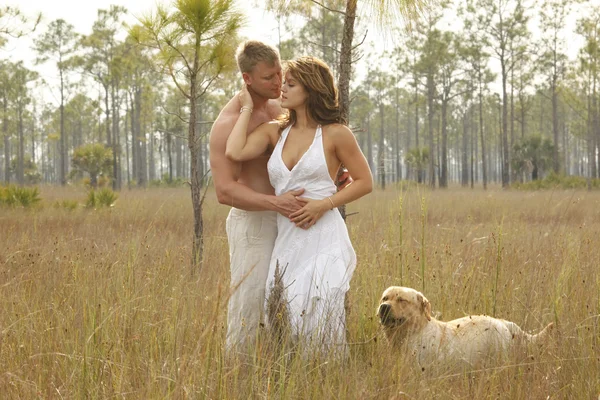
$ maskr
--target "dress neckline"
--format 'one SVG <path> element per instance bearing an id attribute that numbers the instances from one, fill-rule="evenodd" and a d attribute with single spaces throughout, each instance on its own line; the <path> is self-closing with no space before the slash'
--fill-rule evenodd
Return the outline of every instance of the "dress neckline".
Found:
<path id="1" fill-rule="evenodd" d="M 310 151 L 314 145 L 319 134 L 322 128 L 320 124 L 318 124 L 313 139 L 311 143 L 307 149 L 302 155 L 298 161 L 293 165 L 291 170 L 287 165 L 283 159 L 283 150 L 288 137 L 290 132 L 293 125 L 290 125 L 286 130 L 285 134 L 282 138 L 282 142 L 281 149 L 279 153 L 279 157 L 286 170 L 291 173 L 302 161 L 305 157 Z"/>

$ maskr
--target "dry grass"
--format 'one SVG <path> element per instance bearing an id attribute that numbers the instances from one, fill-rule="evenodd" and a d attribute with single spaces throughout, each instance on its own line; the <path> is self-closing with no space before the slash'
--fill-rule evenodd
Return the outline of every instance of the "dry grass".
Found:
<path id="1" fill-rule="evenodd" d="M 229 359 L 223 352 L 226 301 L 229 281 L 227 245 L 224 224 L 228 208 L 217 204 L 210 194 L 205 209 L 206 252 L 204 269 L 192 275 L 188 266 L 192 228 L 190 198 L 184 188 L 123 192 L 112 210 L 60 209 L 50 205 L 65 199 L 85 199 L 84 191 L 43 189 L 45 207 L 33 211 L 0 209 L 0 391 L 2 399 L 118 398 L 141 399 L 175 398 L 390 399 L 472 398 L 591 399 L 600 395 L 600 193 L 574 192 L 511 192 L 450 189 L 446 191 L 377 192 L 349 207 L 349 212 L 360 211 L 347 221 L 359 259 L 350 294 L 349 339 L 352 344 L 350 360 L 341 364 L 334 360 L 279 356 L 260 344 L 247 358 Z M 537 331 L 553 320 L 559 328 L 558 344 L 546 353 L 502 367 L 464 375 L 436 377 L 420 376 L 392 352 L 379 334 L 374 312 L 381 292 L 390 284 L 421 288 L 445 321 L 471 313 L 488 313 L 514 321 L 528 331 Z"/>

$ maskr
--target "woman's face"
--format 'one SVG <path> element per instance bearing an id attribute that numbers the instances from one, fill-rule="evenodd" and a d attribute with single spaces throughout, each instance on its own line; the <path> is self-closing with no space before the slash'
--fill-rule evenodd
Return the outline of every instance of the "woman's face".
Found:
<path id="1" fill-rule="evenodd" d="M 285 77 L 282 88 L 281 105 L 284 108 L 291 109 L 295 109 L 305 105 L 308 97 L 308 94 L 303 86 L 294 78 L 292 74 L 288 71 L 285 75 Z"/>

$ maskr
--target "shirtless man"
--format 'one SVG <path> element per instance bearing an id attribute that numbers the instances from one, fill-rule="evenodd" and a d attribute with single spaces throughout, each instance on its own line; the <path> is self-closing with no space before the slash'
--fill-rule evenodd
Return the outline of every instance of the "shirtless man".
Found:
<path id="1" fill-rule="evenodd" d="M 253 344 L 261 321 L 265 299 L 265 288 L 271 255 L 277 234 L 276 212 L 286 216 L 301 208 L 304 204 L 296 199 L 304 190 L 298 190 L 275 196 L 267 172 L 268 153 L 254 160 L 241 163 L 232 162 L 225 155 L 226 142 L 242 110 L 240 100 L 236 95 L 228 102 L 219 115 L 212 128 L 210 136 L 210 165 L 219 203 L 232 206 L 226 222 L 230 259 L 231 285 L 232 291 L 228 306 L 226 346 L 228 350 Z M 246 41 L 239 46 L 236 57 L 240 71 L 253 99 L 253 110 L 243 110 L 252 113 L 248 129 L 249 133 L 263 123 L 274 119 L 281 114 L 280 97 L 282 81 L 282 70 L 277 50 L 259 41 Z"/>

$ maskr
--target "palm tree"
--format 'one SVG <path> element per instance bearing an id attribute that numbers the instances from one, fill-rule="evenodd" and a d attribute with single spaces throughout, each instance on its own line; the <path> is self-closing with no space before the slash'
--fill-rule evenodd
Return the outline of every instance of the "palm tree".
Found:
<path id="1" fill-rule="evenodd" d="M 416 148 L 410 149 L 407 153 L 406 159 L 406 163 L 410 166 L 414 173 L 417 178 L 418 183 L 421 183 L 421 178 L 427 164 L 429 160 L 429 149 L 425 147 L 421 148 Z"/>
<path id="2" fill-rule="evenodd" d="M 520 172 L 531 173 L 531 180 L 535 181 L 539 179 L 541 173 L 553 165 L 553 158 L 555 146 L 549 138 L 544 138 L 540 135 L 533 135 L 522 139 L 514 145 L 512 163 L 514 168 Z"/>
<path id="3" fill-rule="evenodd" d="M 160 6 L 155 13 L 141 19 L 141 26 L 134 26 L 130 33 L 132 37 L 155 50 L 155 61 L 160 69 L 170 77 L 177 88 L 189 102 L 188 117 L 188 146 L 190 153 L 190 181 L 194 220 L 194 227 L 192 263 L 193 268 L 202 260 L 203 244 L 202 200 L 201 196 L 202 178 L 199 173 L 198 164 L 200 138 L 197 132 L 197 104 L 223 70 L 232 66 L 234 41 L 242 22 L 242 15 L 234 10 L 234 0 L 174 0 L 173 9 Z"/>

